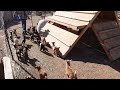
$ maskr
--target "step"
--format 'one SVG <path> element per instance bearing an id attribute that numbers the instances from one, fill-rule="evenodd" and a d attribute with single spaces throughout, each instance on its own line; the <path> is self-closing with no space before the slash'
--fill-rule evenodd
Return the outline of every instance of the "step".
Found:
<path id="1" fill-rule="evenodd" d="M 104 40 L 104 44 L 105 46 L 108 50 L 112 48 L 116 47 L 120 45 L 120 36 L 118 36 L 116 37 Z"/>
<path id="2" fill-rule="evenodd" d="M 98 31 L 102 31 L 111 29 L 116 28 L 120 27 L 119 26 L 116 22 L 117 21 L 104 21 L 106 22 L 98 23 L 94 23 L 93 25 L 97 32 Z"/>
<path id="3" fill-rule="evenodd" d="M 110 55 L 112 56 L 113 60 L 115 60 L 119 58 L 120 58 L 120 46 L 117 47 L 110 50 Z"/>
<path id="4" fill-rule="evenodd" d="M 103 40 L 114 37 L 120 35 L 120 28 L 116 28 L 112 29 L 104 31 L 100 31 L 99 34 L 100 38 Z"/>

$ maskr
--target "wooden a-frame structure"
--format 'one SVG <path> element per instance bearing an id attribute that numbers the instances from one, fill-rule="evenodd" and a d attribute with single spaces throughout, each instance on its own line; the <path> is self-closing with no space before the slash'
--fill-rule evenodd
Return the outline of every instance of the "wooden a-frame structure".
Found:
<path id="1" fill-rule="evenodd" d="M 48 21 L 48 23 L 42 28 L 45 30 L 49 30 L 47 37 L 46 35 L 46 40 L 51 46 L 51 42 L 55 42 L 56 44 L 56 46 L 60 47 L 60 49 L 61 55 L 64 59 L 67 55 L 81 38 L 86 31 L 91 27 L 104 50 L 110 60 L 115 60 L 119 58 L 120 58 L 120 31 L 118 19 L 116 13 L 116 11 L 56 11 L 53 16 L 46 18 Z"/>

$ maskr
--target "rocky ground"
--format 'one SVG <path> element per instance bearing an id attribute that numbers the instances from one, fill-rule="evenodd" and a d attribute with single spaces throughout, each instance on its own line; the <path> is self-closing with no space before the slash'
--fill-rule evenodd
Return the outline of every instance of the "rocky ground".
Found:
<path id="1" fill-rule="evenodd" d="M 116 61 L 112 63 L 106 62 L 108 61 L 107 57 L 99 52 L 96 51 L 90 48 L 83 45 L 84 44 L 79 44 L 77 45 L 76 45 L 67 57 L 67 59 L 72 59 L 71 64 L 72 68 L 77 71 L 77 75 L 78 79 L 120 79 L 120 64 L 119 60 Z M 11 43 L 11 45 L 12 51 L 15 59 L 13 60 L 12 61 L 12 66 L 15 78 L 16 79 L 23 79 L 27 76 L 29 75 L 32 76 L 33 79 L 39 79 L 38 73 L 35 68 L 36 65 L 40 65 L 43 69 L 44 70 L 46 71 L 48 75 L 48 79 L 67 79 L 67 77 L 65 74 L 65 60 L 64 60 L 53 55 L 52 49 L 48 48 L 49 53 L 44 53 L 40 51 L 37 45 L 33 43 L 29 40 L 27 40 L 26 43 L 27 44 L 31 46 L 31 48 L 29 52 L 28 51 L 29 56 L 29 60 L 27 61 L 22 61 L 24 60 L 19 61 L 16 56 L 15 54 L 15 50 Z M 12 30 L 16 28 L 17 30 L 18 35 L 21 36 L 22 31 L 21 24 L 21 23 L 16 25 L 8 27 L 8 31 Z M 41 17 L 34 16 L 33 19 L 33 23 L 35 27 L 37 23 L 40 18 Z M 27 20 L 27 27 L 31 26 L 31 21 L 29 20 Z"/>

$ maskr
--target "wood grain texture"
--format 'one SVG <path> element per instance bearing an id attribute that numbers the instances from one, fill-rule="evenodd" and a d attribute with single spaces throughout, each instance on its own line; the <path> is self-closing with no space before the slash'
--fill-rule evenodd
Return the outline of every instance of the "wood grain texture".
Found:
<path id="1" fill-rule="evenodd" d="M 65 53 L 66 53 L 70 46 L 72 46 L 75 41 L 78 37 L 78 35 L 77 35 L 65 30 L 55 26 L 49 23 L 47 23 L 43 28 L 43 30 L 49 30 L 49 32 L 46 38 L 46 41 L 50 43 L 53 42 L 55 42 L 57 47 L 60 47 L 60 50 L 63 56 Z"/>
<path id="2" fill-rule="evenodd" d="M 113 29 L 102 31 L 100 31 L 99 34 L 100 38 L 103 40 L 114 37 L 120 35 L 120 29 L 119 28 L 115 28 Z"/>
<path id="3" fill-rule="evenodd" d="M 78 20 L 89 21 L 95 16 L 95 14 L 81 13 L 77 13 L 69 11 L 57 11 L 57 13 L 56 11 L 54 15 L 61 16 L 69 18 L 78 19 Z"/>
<path id="4" fill-rule="evenodd" d="M 116 59 L 120 58 L 120 46 L 115 48 L 114 48 L 110 50 L 110 55 L 112 56 L 113 60 L 117 60 Z"/>

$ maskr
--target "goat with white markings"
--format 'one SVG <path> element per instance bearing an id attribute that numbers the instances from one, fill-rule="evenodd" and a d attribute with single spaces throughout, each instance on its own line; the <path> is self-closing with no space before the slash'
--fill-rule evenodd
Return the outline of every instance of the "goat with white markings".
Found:
<path id="1" fill-rule="evenodd" d="M 66 72 L 67 73 L 65 73 L 69 79 L 77 79 L 77 75 L 75 70 L 74 72 L 70 65 L 70 61 L 72 60 L 67 60 L 66 63 L 66 70 L 65 68 Z"/>

